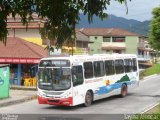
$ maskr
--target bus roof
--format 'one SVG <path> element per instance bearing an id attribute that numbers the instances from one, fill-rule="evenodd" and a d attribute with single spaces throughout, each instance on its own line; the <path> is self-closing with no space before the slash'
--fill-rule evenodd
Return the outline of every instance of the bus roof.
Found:
<path id="1" fill-rule="evenodd" d="M 40 59 L 43 60 L 54 60 L 52 59 L 57 60 L 69 60 L 73 62 L 76 61 L 80 61 L 78 62 L 83 61 L 83 62 L 86 61 L 93 61 L 104 60 L 119 59 L 135 58 L 136 58 L 138 57 L 134 54 L 95 54 L 93 55 L 80 55 L 66 56 L 56 56 L 44 58 Z"/>

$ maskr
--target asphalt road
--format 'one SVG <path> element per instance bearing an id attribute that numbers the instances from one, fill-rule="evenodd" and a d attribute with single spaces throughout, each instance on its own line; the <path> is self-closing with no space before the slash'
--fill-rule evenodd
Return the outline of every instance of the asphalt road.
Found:
<path id="1" fill-rule="evenodd" d="M 118 96 L 114 96 L 100 100 L 94 102 L 92 106 L 88 107 L 79 106 L 73 107 L 59 107 L 47 105 L 39 105 L 37 100 L 34 100 L 27 102 L 19 104 L 6 107 L 0 108 L 0 113 L 28 114 L 131 114 L 140 113 L 146 110 L 152 106 L 160 101 L 160 76 L 155 76 L 141 81 L 139 87 L 131 91 L 125 98 L 121 98 Z"/>

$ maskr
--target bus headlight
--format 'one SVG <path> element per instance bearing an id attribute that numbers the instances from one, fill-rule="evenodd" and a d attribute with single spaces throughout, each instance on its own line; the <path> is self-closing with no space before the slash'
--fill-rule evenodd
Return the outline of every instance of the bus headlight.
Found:
<path id="1" fill-rule="evenodd" d="M 63 96 L 60 98 L 67 98 L 67 96 Z"/>
<path id="2" fill-rule="evenodd" d="M 70 96 L 71 92 L 69 92 L 65 93 L 62 97 L 63 98 L 68 98 Z"/>
<path id="3" fill-rule="evenodd" d="M 63 95 L 62 98 L 68 98 L 68 95 Z"/>
<path id="4" fill-rule="evenodd" d="M 42 92 L 40 92 L 37 94 L 41 97 L 46 97 L 46 94 Z"/>

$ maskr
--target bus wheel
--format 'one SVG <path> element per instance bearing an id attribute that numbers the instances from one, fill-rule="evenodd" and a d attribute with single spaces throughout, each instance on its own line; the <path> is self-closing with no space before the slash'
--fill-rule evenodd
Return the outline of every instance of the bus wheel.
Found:
<path id="1" fill-rule="evenodd" d="M 84 106 L 87 107 L 91 105 L 93 100 L 93 96 L 91 92 L 89 91 L 88 90 L 85 96 L 85 101 Z"/>
<path id="2" fill-rule="evenodd" d="M 126 84 L 122 84 L 121 93 L 121 97 L 125 97 L 127 94 L 127 85 Z"/>

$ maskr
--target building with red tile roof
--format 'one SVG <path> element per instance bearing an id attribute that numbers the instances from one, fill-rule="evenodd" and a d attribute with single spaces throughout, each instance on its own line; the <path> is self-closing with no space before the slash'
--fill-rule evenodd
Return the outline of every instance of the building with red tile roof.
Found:
<path id="1" fill-rule="evenodd" d="M 138 46 L 139 38 L 142 36 L 136 33 L 131 32 L 124 29 L 118 28 L 83 28 L 81 29 L 77 29 L 89 37 L 89 42 L 93 44 L 90 44 L 89 46 L 90 54 L 105 53 L 120 53 L 137 54 L 138 52 Z"/>
<path id="2" fill-rule="evenodd" d="M 145 62 L 150 60 L 152 55 L 151 52 L 152 50 L 147 41 L 147 37 L 140 35 L 136 33 L 131 32 L 120 28 L 80 28 L 82 29 L 77 29 L 78 32 L 78 30 L 80 31 L 89 37 L 89 43 L 92 43 L 88 45 L 89 47 L 89 52 L 90 54 L 94 54 L 109 53 L 109 54 L 114 53 L 118 53 L 137 54 L 139 62 L 140 61 L 145 61 Z"/>
<path id="3" fill-rule="evenodd" d="M 47 56 L 47 50 L 44 50 L 44 48 L 36 44 L 26 41 L 25 41 L 22 39 L 17 37 L 13 38 L 15 37 L 8 37 L 7 40 L 7 42 L 5 46 L 1 41 L 0 44 L 0 52 L 4 54 L 0 54 L 0 63 L 8 63 L 7 60 L 11 59 L 15 59 L 19 60 L 21 59 L 24 61 L 19 61 L 19 63 L 27 63 L 27 60 L 36 60 L 32 62 L 35 63 L 37 62 L 38 64 L 38 60 L 42 58 Z M 13 63 L 15 62 L 13 61 L 12 61 Z M 32 63 L 31 61 L 29 62 Z"/>
<path id="4" fill-rule="evenodd" d="M 136 33 L 130 32 L 126 30 L 119 28 L 83 28 L 85 29 L 81 29 L 81 33 L 82 32 L 88 36 L 96 36 L 94 35 L 99 36 L 119 36 L 117 37 L 124 36 L 141 36 Z"/>
<path id="5" fill-rule="evenodd" d="M 8 34 L 9 32 L 8 37 L 16 37 L 21 38 L 27 41 L 38 44 L 39 45 L 44 47 L 46 47 L 42 45 L 42 41 L 41 36 L 39 32 L 40 28 L 42 28 L 44 25 L 44 20 L 39 18 L 38 18 L 37 14 L 33 14 L 32 16 L 34 20 L 31 20 L 26 27 L 26 25 L 23 25 L 23 23 L 21 23 L 21 19 L 20 16 L 16 15 L 14 19 L 11 15 L 7 17 L 7 22 Z"/>
<path id="6" fill-rule="evenodd" d="M 26 25 L 23 25 L 23 23 L 21 23 L 21 19 L 20 16 L 16 15 L 14 19 L 11 15 L 7 17 L 7 28 L 10 29 L 26 29 Z M 38 29 L 43 27 L 44 25 L 44 20 L 41 20 L 40 17 L 39 19 L 37 14 L 33 14 L 32 16 L 34 20 L 32 20 L 28 23 L 27 28 L 30 29 Z"/>
<path id="7" fill-rule="evenodd" d="M 27 73 L 28 75 L 28 72 L 31 76 L 35 76 L 36 72 L 36 67 L 39 62 L 41 58 L 46 57 L 48 56 L 48 52 L 42 47 L 36 44 L 29 42 L 17 37 L 9 37 L 8 36 L 6 45 L 1 42 L 0 43 L 0 64 L 10 64 L 11 72 L 11 74 L 14 74 L 14 79 L 11 79 L 12 83 L 20 85 L 23 84 L 21 80 L 22 80 L 23 75 Z M 33 68 L 35 69 L 32 69 Z"/>

